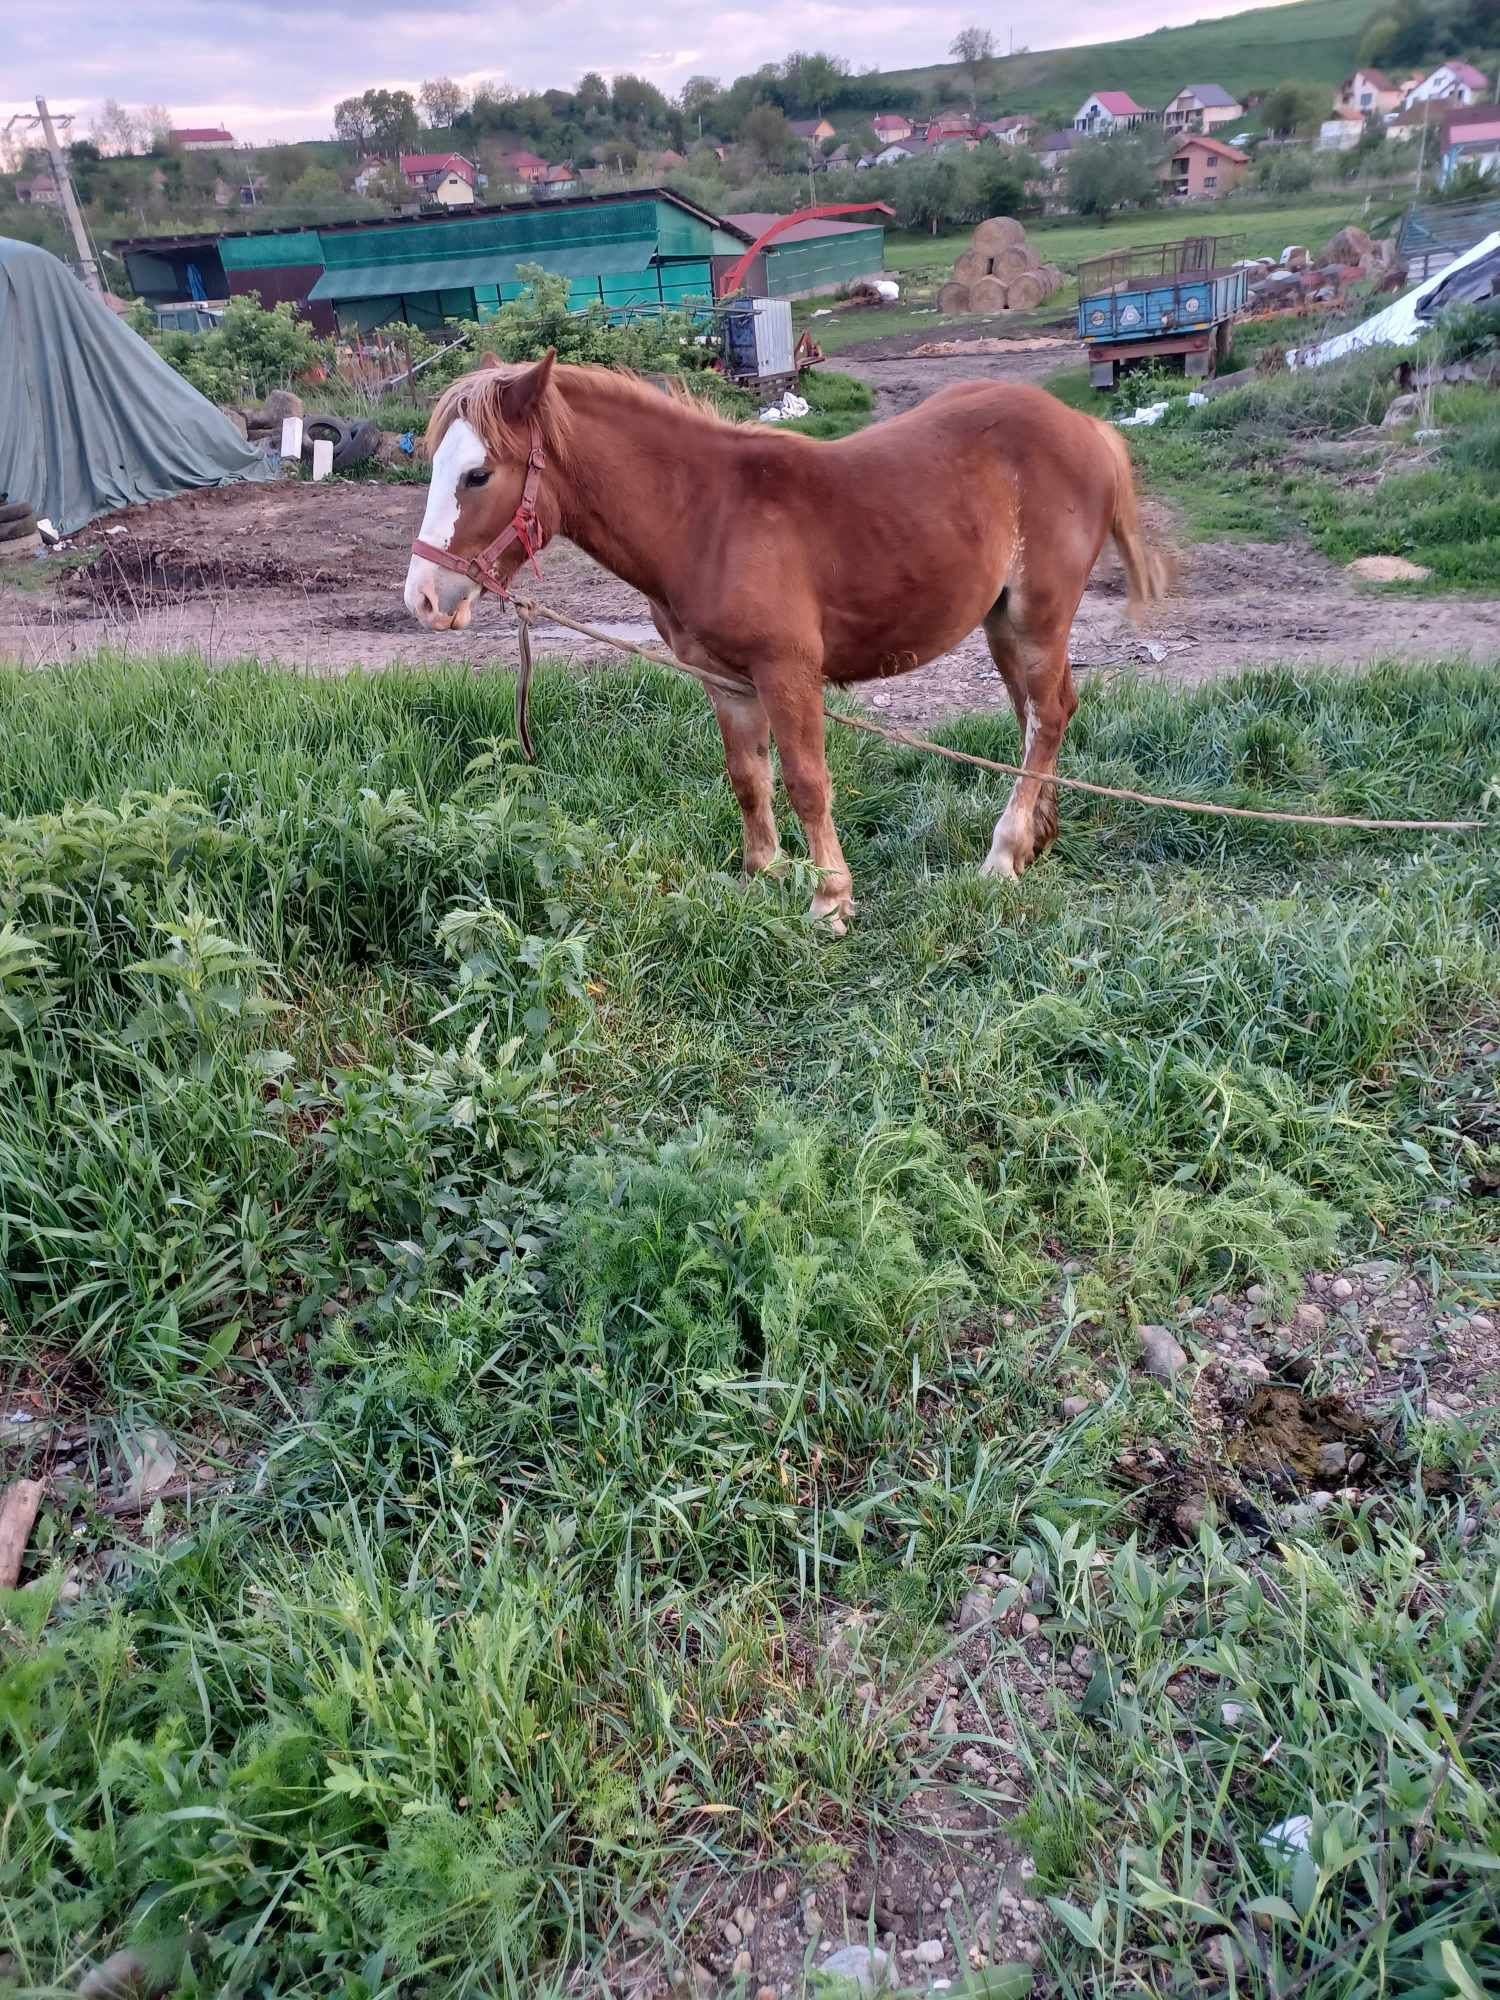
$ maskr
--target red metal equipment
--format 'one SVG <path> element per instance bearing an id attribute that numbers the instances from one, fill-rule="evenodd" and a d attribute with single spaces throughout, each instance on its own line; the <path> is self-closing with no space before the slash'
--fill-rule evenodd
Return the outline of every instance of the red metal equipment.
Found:
<path id="1" fill-rule="evenodd" d="M 754 259 L 770 242 L 790 228 L 805 221 L 840 217 L 858 213 L 880 212 L 891 221 L 895 220 L 894 210 L 886 203 L 876 201 L 861 203 L 832 203 L 810 206 L 776 219 L 739 258 L 726 275 L 718 295 L 721 300 L 730 298 L 739 290 Z"/>

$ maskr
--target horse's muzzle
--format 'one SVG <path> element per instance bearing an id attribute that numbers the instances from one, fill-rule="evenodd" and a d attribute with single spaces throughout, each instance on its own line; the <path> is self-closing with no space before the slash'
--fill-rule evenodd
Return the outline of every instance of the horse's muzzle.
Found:
<path id="1" fill-rule="evenodd" d="M 405 606 L 420 624 L 431 630 L 465 629 L 470 624 L 474 602 L 480 594 L 480 586 L 464 576 L 441 569 L 435 563 L 414 556 L 410 562 L 404 592 Z"/>

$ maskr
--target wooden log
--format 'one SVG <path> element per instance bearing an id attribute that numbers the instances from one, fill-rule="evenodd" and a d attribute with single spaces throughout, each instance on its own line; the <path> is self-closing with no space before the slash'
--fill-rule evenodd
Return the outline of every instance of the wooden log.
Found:
<path id="1" fill-rule="evenodd" d="M 985 276 L 974 283 L 970 293 L 973 312 L 986 314 L 995 313 L 1005 310 L 1007 305 L 1007 282 L 998 276 Z"/>
<path id="2" fill-rule="evenodd" d="M 1020 222 L 1010 217 L 994 217 L 982 221 L 976 228 L 973 238 L 974 247 L 987 254 L 993 254 L 1007 247 L 1024 242 L 1025 232 Z"/>
<path id="3" fill-rule="evenodd" d="M 17 1586 L 26 1548 L 44 1492 L 42 1481 L 22 1478 L 15 1481 L 7 1488 L 0 1502 L 0 1589 L 11 1589 Z"/>
<path id="4" fill-rule="evenodd" d="M 954 282 L 967 285 L 988 274 L 989 265 L 985 255 L 973 248 L 962 253 L 956 260 L 952 275 Z"/>
<path id="5" fill-rule="evenodd" d="M 950 315 L 963 315 L 971 311 L 971 287 L 965 283 L 954 281 L 943 286 L 938 295 L 939 312 Z"/>
<path id="6" fill-rule="evenodd" d="M 1033 311 L 1042 303 L 1047 294 L 1042 280 L 1035 272 L 1027 271 L 1010 280 L 1007 287 L 1008 305 L 1011 311 Z"/>

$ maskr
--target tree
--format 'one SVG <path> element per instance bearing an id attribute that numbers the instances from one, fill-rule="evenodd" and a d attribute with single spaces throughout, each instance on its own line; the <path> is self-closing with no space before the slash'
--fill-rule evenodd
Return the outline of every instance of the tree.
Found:
<path id="1" fill-rule="evenodd" d="M 626 72 L 614 77 L 612 92 L 612 106 L 616 117 L 640 136 L 643 131 L 660 129 L 667 124 L 669 108 L 665 95 L 646 79 Z"/>
<path id="2" fill-rule="evenodd" d="M 91 134 L 102 153 L 116 156 L 136 153 L 140 149 L 145 135 L 137 114 L 113 98 L 106 98 L 92 121 Z"/>
<path id="3" fill-rule="evenodd" d="M 173 115 L 166 106 L 158 104 L 142 106 L 137 115 L 138 124 L 143 140 L 153 152 L 165 151 L 173 128 Z"/>
<path id="4" fill-rule="evenodd" d="M 1266 94 L 1262 107 L 1262 114 L 1268 131 L 1275 136 L 1286 137 L 1313 129 L 1329 114 L 1329 100 L 1326 94 L 1315 87 L 1289 80 L 1279 84 Z"/>
<path id="5" fill-rule="evenodd" d="M 369 92 L 361 96 L 350 97 L 338 102 L 334 110 L 334 129 L 336 138 L 358 157 L 368 153 L 373 143 L 374 119 L 368 100 Z"/>
<path id="6" fill-rule="evenodd" d="M 787 108 L 821 115 L 828 106 L 838 103 L 848 78 L 849 66 L 845 59 L 820 52 L 793 51 L 780 67 L 784 101 Z"/>
<path id="7" fill-rule="evenodd" d="M 981 83 L 987 78 L 995 57 L 994 34 L 988 29 L 972 26 L 962 29 L 950 45 L 950 55 L 968 72 L 972 105 L 977 116 Z"/>
<path id="8" fill-rule="evenodd" d="M 427 113 L 430 124 L 435 127 L 451 127 L 466 108 L 468 98 L 462 87 L 449 77 L 442 76 L 422 82 L 419 95 L 421 104 Z"/>
<path id="9" fill-rule="evenodd" d="M 574 97 L 580 116 L 596 118 L 601 117 L 608 111 L 610 104 L 610 92 L 608 82 L 599 71 L 588 71 L 580 78 Z"/>
<path id="10" fill-rule="evenodd" d="M 303 173 L 286 187 L 284 198 L 287 203 L 300 206 L 320 206 L 339 199 L 344 191 L 337 171 L 331 167 L 314 163 L 307 166 Z"/>
<path id="11" fill-rule="evenodd" d="M 740 129 L 740 143 L 749 153 L 756 164 L 765 170 L 785 167 L 794 139 L 785 115 L 776 105 L 762 103 L 755 106 L 745 116 Z"/>
<path id="12" fill-rule="evenodd" d="M 718 80 L 702 74 L 688 77 L 679 94 L 679 102 L 685 118 L 690 121 L 701 138 L 705 118 L 721 96 Z"/>
<path id="13" fill-rule="evenodd" d="M 1152 149 L 1140 138 L 1133 134 L 1088 140 L 1069 154 L 1064 175 L 1069 205 L 1079 215 L 1096 217 L 1102 224 L 1116 208 L 1146 205 L 1157 199 L 1161 190 Z"/>

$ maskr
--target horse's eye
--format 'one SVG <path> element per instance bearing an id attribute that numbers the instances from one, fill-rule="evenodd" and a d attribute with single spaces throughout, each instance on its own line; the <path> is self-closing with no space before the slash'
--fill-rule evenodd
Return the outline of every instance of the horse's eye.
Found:
<path id="1" fill-rule="evenodd" d="M 487 483 L 491 475 L 487 468 L 469 471 L 465 476 L 465 486 L 471 488 L 481 488 Z"/>

